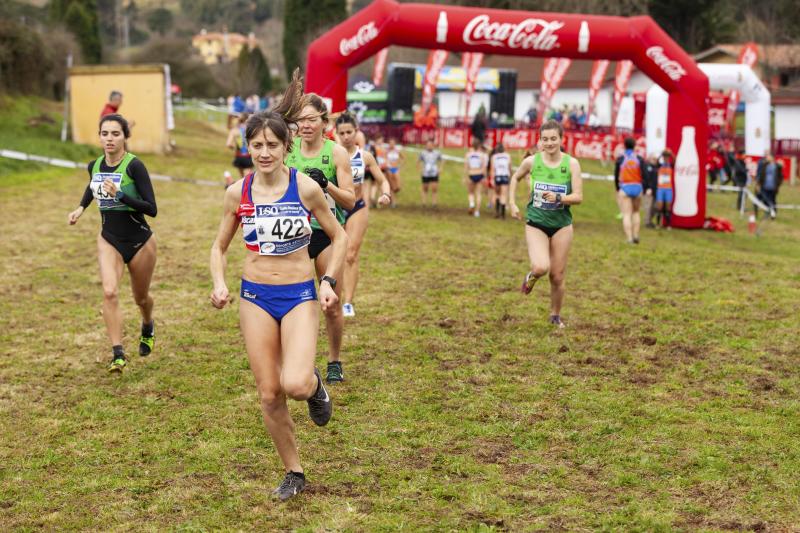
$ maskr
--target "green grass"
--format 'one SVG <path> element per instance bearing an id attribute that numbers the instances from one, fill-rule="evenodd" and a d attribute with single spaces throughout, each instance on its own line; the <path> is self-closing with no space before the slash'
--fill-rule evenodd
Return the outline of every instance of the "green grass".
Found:
<path id="1" fill-rule="evenodd" d="M 267 494 L 281 479 L 281 465 L 260 419 L 254 383 L 244 353 L 235 306 L 219 312 L 209 306 L 208 252 L 221 212 L 222 188 L 155 182 L 160 214 L 151 222 L 158 239 L 159 259 L 153 283 L 159 334 L 154 355 L 134 359 L 120 378 L 105 372 L 109 349 L 101 317 L 95 243 L 100 217 L 92 206 L 76 227 L 66 226 L 66 213 L 77 204 L 86 181 L 86 172 L 51 169 L 0 175 L 0 341 L 0 530 L 250 530 L 349 531 L 628 530 L 632 531 L 790 529 L 800 524 L 800 393 L 797 304 L 800 295 L 800 213 L 785 211 L 756 238 L 732 209 L 733 195 L 711 195 L 709 212 L 733 219 L 738 231 L 730 236 L 700 231 L 644 231 L 641 246 L 626 246 L 608 182 L 587 181 L 584 204 L 574 209 L 575 237 L 567 276 L 568 292 L 563 315 L 569 327 L 561 333 L 547 326 L 548 282 L 541 282 L 527 299 L 516 291 L 527 265 L 522 223 L 468 218 L 459 165 L 448 163 L 443 177 L 442 207 L 435 213 L 418 208 L 417 176 L 408 164 L 400 209 L 373 211 L 362 255 L 362 277 L 356 299 L 357 318 L 347 321 L 343 357 L 349 382 L 333 389 L 334 419 L 322 430 L 309 422 L 304 404 L 290 403 L 310 490 L 285 506 L 271 502 Z M 151 172 L 216 180 L 229 162 L 224 133 L 194 120 L 180 120 L 175 155 L 143 158 Z M 126 280 L 121 296 L 128 352 L 134 352 L 138 321 Z M 244 253 L 237 236 L 229 256 L 228 285 L 236 291 Z M 798 204 L 798 190 L 785 189 L 782 201 Z M 318 353 L 327 353 L 324 333 Z"/>

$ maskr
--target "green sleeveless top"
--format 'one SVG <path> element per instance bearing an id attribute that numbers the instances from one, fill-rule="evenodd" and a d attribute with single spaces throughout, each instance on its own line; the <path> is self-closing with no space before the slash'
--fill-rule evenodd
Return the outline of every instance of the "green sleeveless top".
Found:
<path id="1" fill-rule="evenodd" d="M 334 141 L 329 139 L 325 139 L 323 147 L 315 157 L 304 157 L 301 152 L 301 145 L 302 139 L 299 137 L 295 137 L 292 150 L 287 156 L 285 162 L 287 166 L 296 168 L 300 171 L 306 173 L 308 169 L 315 168 L 322 170 L 326 178 L 333 184 L 338 186 L 336 168 L 333 158 L 333 149 L 335 145 Z M 326 200 L 332 212 L 340 224 L 344 225 L 345 221 L 344 210 L 336 204 L 334 199 L 325 191 Z M 321 227 L 316 219 L 312 215 L 311 222 L 312 229 L 321 229 Z"/>
<path id="2" fill-rule="evenodd" d="M 112 172 L 101 172 L 101 164 L 105 156 L 101 155 L 95 162 L 92 171 L 92 176 L 90 187 L 101 211 L 136 211 L 113 197 L 107 195 L 102 189 L 102 184 L 106 179 L 110 178 L 125 195 L 139 199 L 141 198 L 133 180 L 127 172 L 127 167 L 137 157 L 130 153 L 126 153 L 122 160 Z"/>
<path id="3" fill-rule="evenodd" d="M 569 207 L 560 203 L 544 201 L 543 194 L 547 192 L 554 192 L 563 196 L 572 193 L 570 163 L 571 159 L 569 154 L 562 154 L 561 162 L 557 167 L 552 168 L 545 165 L 540 151 L 535 154 L 530 175 L 531 197 L 527 207 L 527 217 L 528 221 L 544 227 L 556 229 L 570 225 L 572 221 L 572 215 Z"/>

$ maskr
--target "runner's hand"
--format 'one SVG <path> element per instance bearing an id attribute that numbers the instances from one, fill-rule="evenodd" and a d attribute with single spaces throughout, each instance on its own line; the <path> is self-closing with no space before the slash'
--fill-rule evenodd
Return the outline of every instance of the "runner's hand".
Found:
<path id="1" fill-rule="evenodd" d="M 327 282 L 320 284 L 319 294 L 319 298 L 321 306 L 323 311 L 326 311 L 330 308 L 338 304 L 339 299 L 334 290 L 330 286 Z"/>
<path id="2" fill-rule="evenodd" d="M 322 170 L 315 168 L 311 168 L 306 170 L 306 174 L 310 177 L 324 190 L 327 188 L 329 181 L 325 176 Z"/>
<path id="3" fill-rule="evenodd" d="M 231 301 L 231 298 L 227 287 L 224 286 L 219 288 L 215 288 L 210 295 L 210 299 L 213 306 L 218 309 L 222 309 L 225 305 Z"/>
<path id="4" fill-rule="evenodd" d="M 556 193 L 554 193 L 550 191 L 543 193 L 542 197 L 545 201 L 550 202 L 555 202 L 556 200 Z"/>
<path id="5" fill-rule="evenodd" d="M 518 207 L 515 202 L 511 202 L 509 205 L 510 214 L 512 218 L 518 219 L 522 219 L 520 217 L 520 212 Z"/>
<path id="6" fill-rule="evenodd" d="M 102 187 L 103 187 L 104 192 L 113 198 L 116 194 L 118 189 L 115 183 L 108 177 L 103 183 Z"/>
<path id="7" fill-rule="evenodd" d="M 378 204 L 383 206 L 388 205 L 391 203 L 391 197 L 390 195 L 386 193 L 382 193 L 378 200 Z"/>
<path id="8" fill-rule="evenodd" d="M 80 206 L 75 210 L 68 214 L 68 223 L 71 225 L 75 225 L 82 214 L 84 210 L 85 209 L 81 206 Z"/>

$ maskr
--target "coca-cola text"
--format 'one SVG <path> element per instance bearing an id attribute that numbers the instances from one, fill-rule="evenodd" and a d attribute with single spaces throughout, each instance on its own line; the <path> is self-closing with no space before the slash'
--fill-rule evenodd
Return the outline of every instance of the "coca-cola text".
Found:
<path id="1" fill-rule="evenodd" d="M 491 22 L 489 15 L 480 15 L 473 18 L 466 26 L 463 33 L 463 39 L 466 44 L 476 45 L 485 44 L 497 47 L 507 47 L 513 49 L 552 50 L 558 46 L 558 36 L 555 32 L 564 26 L 564 22 L 556 21 L 548 21 L 536 18 L 528 18 L 517 24 L 504 22 Z"/>
<path id="2" fill-rule="evenodd" d="M 375 25 L 372 21 L 367 24 L 363 25 L 354 36 L 340 41 L 339 50 L 342 55 L 346 56 L 373 40 L 377 36 L 379 32 Z"/>
<path id="3" fill-rule="evenodd" d="M 678 82 L 687 73 L 680 63 L 667 57 L 664 52 L 663 47 L 659 46 L 652 46 L 646 50 L 647 57 L 651 58 L 658 67 L 671 79 Z"/>

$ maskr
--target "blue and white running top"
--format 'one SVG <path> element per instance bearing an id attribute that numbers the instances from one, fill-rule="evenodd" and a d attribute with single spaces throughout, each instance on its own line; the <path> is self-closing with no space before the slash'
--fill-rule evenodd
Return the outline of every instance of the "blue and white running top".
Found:
<path id="1" fill-rule="evenodd" d="M 484 153 L 476 151 L 470 151 L 467 155 L 467 161 L 470 174 L 474 175 L 483 174 L 485 167 L 486 160 L 485 157 L 486 157 Z"/>
<path id="2" fill-rule="evenodd" d="M 361 148 L 356 146 L 356 152 L 351 156 L 350 160 L 353 178 L 353 185 L 359 185 L 363 183 L 365 176 L 365 164 Z"/>
<path id="3" fill-rule="evenodd" d="M 252 197 L 252 185 L 255 173 L 250 173 L 243 181 L 240 203 L 237 213 L 241 225 L 246 248 L 261 255 L 275 256 L 286 255 L 307 247 L 311 239 L 310 213 L 300 200 L 295 168 L 290 168 L 289 184 L 283 197 L 274 203 L 266 204 L 254 204 Z"/>

